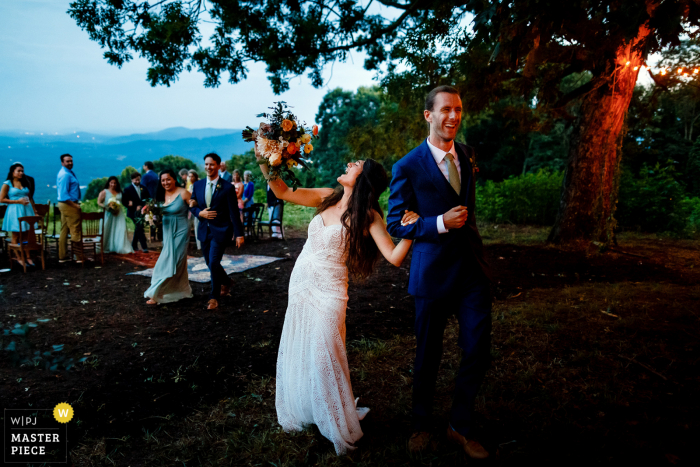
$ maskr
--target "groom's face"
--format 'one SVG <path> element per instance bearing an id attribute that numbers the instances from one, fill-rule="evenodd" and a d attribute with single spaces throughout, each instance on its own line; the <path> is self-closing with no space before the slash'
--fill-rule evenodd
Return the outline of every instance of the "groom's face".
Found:
<path id="1" fill-rule="evenodd" d="M 454 140 L 462 118 L 462 105 L 461 98 L 456 94 L 442 92 L 437 94 L 431 111 L 425 111 L 424 115 L 430 126 L 430 134 L 439 138 L 445 141 L 450 141 Z"/>

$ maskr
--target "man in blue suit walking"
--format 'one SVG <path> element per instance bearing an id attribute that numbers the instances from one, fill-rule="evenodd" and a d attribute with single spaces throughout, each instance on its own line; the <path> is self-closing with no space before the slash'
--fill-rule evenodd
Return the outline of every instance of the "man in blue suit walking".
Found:
<path id="1" fill-rule="evenodd" d="M 205 155 L 205 170 L 207 178 L 194 183 L 190 204 L 190 211 L 200 219 L 197 236 L 201 243 L 203 255 L 211 274 L 211 289 L 207 309 L 212 310 L 218 309 L 218 301 L 221 296 L 230 296 L 231 280 L 221 265 L 221 260 L 229 240 L 235 235 L 236 246 L 240 248 L 244 243 L 243 230 L 239 212 L 236 193 L 232 184 L 221 179 L 219 173 L 221 158 L 215 152 Z"/>
<path id="2" fill-rule="evenodd" d="M 449 86 L 441 86 L 431 90 L 426 99 L 424 116 L 429 125 L 430 135 L 421 145 L 394 164 L 387 220 L 388 231 L 394 237 L 414 239 L 409 281 L 409 293 L 414 296 L 416 309 L 415 328 L 417 343 L 413 385 L 413 434 L 409 441 L 409 448 L 413 453 L 428 448 L 436 379 L 442 355 L 443 336 L 449 316 L 455 314 L 459 323 L 458 343 L 463 352 L 457 377 L 447 433 L 448 439 L 459 445 L 471 458 L 486 458 L 489 454 L 474 438 L 474 405 L 476 396 L 490 363 L 491 319 L 490 270 L 484 258 L 482 241 L 475 220 L 474 152 L 470 147 L 454 141 L 462 116 L 462 104 L 457 90 Z M 401 225 L 401 217 L 406 210 L 417 212 L 421 217 L 415 224 Z"/>

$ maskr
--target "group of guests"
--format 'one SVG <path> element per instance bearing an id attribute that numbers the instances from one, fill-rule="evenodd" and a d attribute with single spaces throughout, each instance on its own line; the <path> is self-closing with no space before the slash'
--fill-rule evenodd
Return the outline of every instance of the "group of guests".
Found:
<path id="1" fill-rule="evenodd" d="M 106 208 L 103 228 L 103 252 L 108 253 L 129 254 L 139 250 L 148 253 L 148 244 L 141 212 L 148 199 L 155 199 L 162 188 L 160 177 L 155 171 L 153 162 L 147 160 L 143 165 L 143 176 L 137 172 L 131 173 L 131 183 L 124 188 L 116 176 L 109 177 L 97 200 L 98 205 L 105 208 L 114 200 L 124 207 L 115 212 Z M 36 241 L 34 229 L 24 221 L 20 234 L 19 218 L 36 215 L 34 202 L 35 180 L 25 173 L 23 164 L 18 162 L 11 165 L 9 172 L 0 189 L 0 203 L 8 205 L 3 218 L 1 230 L 11 233 L 11 243 Z M 69 256 L 68 240 L 80 243 L 82 236 L 80 204 L 82 193 L 78 179 L 73 170 L 73 156 L 64 153 L 60 158 L 61 166 L 56 178 L 57 196 L 57 206 L 61 215 L 61 230 L 58 242 L 58 252 L 59 262 L 75 261 L 79 263 L 81 258 Z M 239 169 L 229 173 L 223 161 L 217 174 L 224 181 L 231 184 L 234 190 L 242 222 L 244 209 L 253 205 L 255 188 L 251 171 L 244 171 L 242 180 Z M 200 179 L 197 170 L 181 169 L 178 174 L 184 188 L 191 194 L 194 184 Z M 275 214 L 273 209 L 280 209 L 282 204 L 269 189 L 267 199 L 271 217 Z M 190 228 L 194 227 L 198 249 L 202 248 L 197 233 L 200 220 L 190 213 L 187 220 Z M 162 241 L 162 227 L 150 229 L 152 241 Z M 135 229 L 132 239 L 128 239 L 126 217 L 134 221 Z M 25 265 L 18 253 L 15 259 L 20 265 Z M 273 237 L 281 238 L 278 227 L 273 233 Z M 32 259 L 26 259 L 27 266 L 34 266 Z M 176 185 L 178 176 L 173 176 Z"/>

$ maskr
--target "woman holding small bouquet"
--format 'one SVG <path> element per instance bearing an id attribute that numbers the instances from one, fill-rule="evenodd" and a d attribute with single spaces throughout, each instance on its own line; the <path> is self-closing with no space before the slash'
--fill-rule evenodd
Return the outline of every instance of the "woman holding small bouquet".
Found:
<path id="1" fill-rule="evenodd" d="M 97 201 L 98 205 L 104 208 L 105 212 L 103 234 L 104 238 L 103 243 L 104 253 L 130 254 L 134 252 L 133 248 L 128 239 L 126 219 L 126 211 L 122 203 L 122 190 L 119 182 L 116 176 L 110 176 L 103 190 L 99 195 Z"/>
<path id="2" fill-rule="evenodd" d="M 278 198 L 297 204 L 316 208 L 316 214 L 308 228 L 308 238 L 291 274 L 288 305 L 278 353 L 276 387 L 276 406 L 279 422 L 285 431 L 300 431 L 305 425 L 316 424 L 323 435 L 332 442 L 338 455 L 354 449 L 354 444 L 363 434 L 359 423 L 370 409 L 356 407 L 351 385 L 345 345 L 348 275 L 366 279 L 371 273 L 380 253 L 395 266 L 400 266 L 411 246 L 411 240 L 403 240 L 395 246 L 386 229 L 378 199 L 388 186 L 388 175 L 380 164 L 370 159 L 347 164 L 346 172 L 337 178 L 340 185 L 336 189 L 326 188 L 315 189 L 305 188 L 292 189 L 278 176 L 270 175 L 270 160 L 256 144 L 256 158 L 269 185 Z M 407 211 L 402 221 L 406 224 L 414 223 L 418 218 L 417 214 Z"/>
<path id="3" fill-rule="evenodd" d="M 176 173 L 169 168 L 161 172 L 159 177 L 160 181 L 156 194 L 156 203 L 162 203 L 161 211 L 163 230 L 163 244 L 161 252 L 153 271 L 150 288 L 144 293 L 144 297 L 148 299 L 147 304 L 151 305 L 174 302 L 184 298 L 189 298 L 193 296 L 191 287 L 189 283 L 187 268 L 187 250 L 190 232 L 188 218 L 188 206 L 191 195 L 187 190 L 178 186 Z M 146 205 L 145 210 L 150 209 Z"/>

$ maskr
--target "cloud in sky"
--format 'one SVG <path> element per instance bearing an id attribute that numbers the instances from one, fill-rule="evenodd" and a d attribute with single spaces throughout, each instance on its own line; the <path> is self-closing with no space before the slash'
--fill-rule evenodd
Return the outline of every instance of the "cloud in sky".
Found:
<path id="1" fill-rule="evenodd" d="M 236 85 L 229 84 L 224 80 L 219 88 L 204 88 L 202 74 L 184 72 L 171 87 L 151 87 L 146 81 L 147 60 L 136 58 L 120 69 L 107 63 L 102 56 L 103 50 L 82 31 L 68 15 L 69 0 L 0 1 L 0 100 L 3 110 L 0 114 L 0 130 L 19 130 L 52 132 L 85 131 L 116 134 L 157 130 L 177 126 L 193 128 L 238 128 L 257 123 L 255 116 L 277 100 L 286 100 L 304 121 L 312 123 L 323 96 L 328 90 L 338 87 L 353 90 L 360 86 L 372 85 L 374 74 L 363 69 L 364 56 L 355 53 L 347 63 L 337 63 L 325 70 L 326 88 L 314 89 L 306 77 L 294 79 L 288 92 L 276 97 L 270 88 L 263 64 L 251 64 L 247 80 Z"/>

